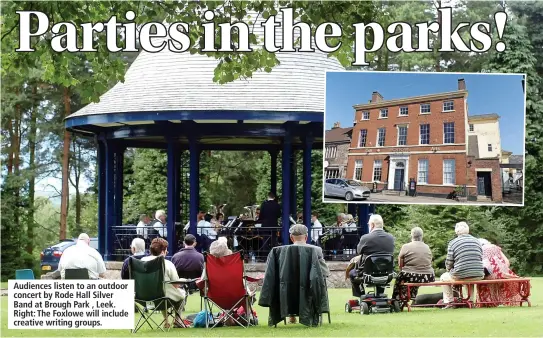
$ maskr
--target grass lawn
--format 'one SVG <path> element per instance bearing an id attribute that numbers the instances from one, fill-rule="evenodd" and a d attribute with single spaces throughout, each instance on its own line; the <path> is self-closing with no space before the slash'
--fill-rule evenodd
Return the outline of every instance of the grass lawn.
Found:
<path id="1" fill-rule="evenodd" d="M 365 316 L 355 313 L 344 313 L 344 304 L 350 297 L 350 289 L 329 289 L 332 324 L 325 323 L 320 328 L 307 328 L 300 324 L 288 325 L 279 324 L 277 328 L 267 326 L 267 309 L 256 306 L 260 326 L 247 329 L 236 327 L 218 328 L 208 331 L 204 329 L 173 329 L 169 332 L 150 331 L 147 326 L 134 335 L 127 330 L 7 330 L 7 297 L 1 297 L 2 320 L 1 337 L 43 337 L 48 336 L 81 337 L 88 336 L 99 337 L 106 336 L 115 337 L 126 336 L 200 336 L 221 337 L 244 336 L 254 337 L 265 336 L 293 336 L 310 337 L 331 336 L 335 337 L 372 336 L 437 336 L 441 337 L 452 336 L 543 336 L 543 278 L 533 278 L 532 283 L 532 307 L 503 307 L 495 308 L 442 310 L 436 309 L 416 309 L 410 313 L 406 312 L 391 314 L 376 314 Z M 199 300 L 195 294 L 189 300 L 186 313 L 196 313 L 199 309 Z M 422 288 L 421 292 L 427 293 L 440 292 L 437 288 Z"/>

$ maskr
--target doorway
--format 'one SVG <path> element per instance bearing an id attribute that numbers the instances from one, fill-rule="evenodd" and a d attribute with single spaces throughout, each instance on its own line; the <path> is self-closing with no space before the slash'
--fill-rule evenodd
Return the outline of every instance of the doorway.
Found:
<path id="1" fill-rule="evenodd" d="M 492 196 L 491 173 L 492 172 L 477 172 L 477 192 L 479 196 L 483 196 L 490 197 Z"/>
<path id="2" fill-rule="evenodd" d="M 394 190 L 396 191 L 400 191 L 404 190 L 403 184 L 404 180 L 405 172 L 404 163 L 402 162 L 398 162 L 395 169 L 394 176 Z"/>

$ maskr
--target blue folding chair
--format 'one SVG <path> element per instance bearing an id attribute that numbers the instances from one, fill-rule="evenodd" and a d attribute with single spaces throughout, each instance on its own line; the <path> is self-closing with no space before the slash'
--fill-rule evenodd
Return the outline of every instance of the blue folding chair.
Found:
<path id="1" fill-rule="evenodd" d="M 29 269 L 22 269 L 20 270 L 16 270 L 15 277 L 16 280 L 33 280 L 35 279 L 34 275 L 33 270 Z"/>

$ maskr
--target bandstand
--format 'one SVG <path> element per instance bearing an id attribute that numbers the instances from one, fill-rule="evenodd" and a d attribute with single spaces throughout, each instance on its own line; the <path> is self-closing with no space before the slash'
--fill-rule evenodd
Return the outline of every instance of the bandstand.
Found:
<path id="1" fill-rule="evenodd" d="M 112 258 L 114 236 L 111 228 L 122 225 L 123 205 L 123 155 L 126 148 L 150 148 L 165 149 L 167 153 L 167 200 L 163 202 L 167 211 L 167 239 L 171 247 L 170 252 L 176 252 L 175 223 L 180 221 L 181 212 L 189 214 L 190 223 L 189 232 L 195 234 L 199 200 L 199 160 L 201 152 L 207 150 L 246 150 L 267 152 L 271 158 L 271 174 L 270 191 L 279 193 L 282 209 L 282 236 L 284 244 L 288 241 L 289 217 L 296 213 L 296 177 L 293 173 L 293 154 L 298 151 L 303 152 L 303 219 L 311 219 L 311 170 L 322 171 L 321 167 L 311 169 L 311 151 L 323 147 L 323 120 L 326 71 L 343 71 L 342 67 L 337 60 L 322 53 L 277 53 L 280 64 L 269 73 L 256 71 L 250 79 L 240 79 L 222 85 L 212 82 L 217 60 L 203 55 L 165 51 L 157 53 L 141 52 L 126 73 L 124 82 L 117 84 L 100 98 L 100 102 L 90 104 L 66 118 L 65 127 L 72 132 L 96 138 L 98 153 L 98 228 L 99 250 L 108 261 Z M 190 154 L 189 185 L 189 210 L 181 210 L 180 203 L 181 180 L 180 175 L 180 152 L 188 150 Z M 368 206 L 361 206 L 358 213 L 361 224 L 367 224 Z M 282 187 L 277 187 L 277 160 L 282 160 L 282 174 Z"/>

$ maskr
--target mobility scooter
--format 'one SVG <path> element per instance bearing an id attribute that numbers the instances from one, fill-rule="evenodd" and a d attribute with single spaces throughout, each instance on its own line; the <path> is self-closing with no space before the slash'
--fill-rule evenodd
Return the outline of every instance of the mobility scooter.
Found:
<path id="1" fill-rule="evenodd" d="M 394 272 L 394 263 L 392 255 L 379 255 L 376 254 L 367 256 L 364 262 L 360 262 L 361 266 L 357 266 L 357 278 L 366 289 L 366 294 L 361 296 L 360 299 L 351 299 L 345 305 L 345 311 L 350 313 L 354 311 L 358 311 L 362 314 L 367 315 L 371 313 L 384 313 L 401 312 L 400 306 L 398 301 L 394 299 L 390 299 L 384 292 L 385 288 L 390 287 L 390 284 L 395 275 Z M 367 288 L 373 288 L 373 292 L 368 292 Z"/>

